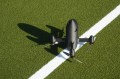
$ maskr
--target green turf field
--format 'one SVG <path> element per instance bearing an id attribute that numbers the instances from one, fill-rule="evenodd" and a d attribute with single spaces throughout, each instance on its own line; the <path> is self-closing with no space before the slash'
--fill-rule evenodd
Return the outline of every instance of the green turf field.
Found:
<path id="1" fill-rule="evenodd" d="M 57 52 L 53 52 L 55 51 L 48 49 L 50 48 L 49 43 L 50 41 L 49 36 L 51 31 L 50 30 L 47 26 L 52 26 L 56 28 L 61 29 L 66 26 L 67 21 L 72 18 L 76 19 L 78 21 L 79 27 L 79 36 L 89 29 L 92 26 L 112 10 L 118 5 L 120 4 L 120 0 L 63 0 L 10 0 L 0 0 L 0 79 L 26 79 L 28 78 L 53 58 L 63 49 L 59 48 Z M 111 23 L 103 30 L 99 33 L 98 33 L 96 41 L 89 51 L 87 51 L 89 46 L 89 44 L 84 45 L 78 52 L 77 50 L 76 58 L 77 58 L 83 62 L 82 64 L 70 59 L 72 62 L 67 61 L 57 68 L 54 72 L 49 75 L 46 79 L 119 79 L 120 77 L 120 39 L 120 28 L 119 30 L 120 22 L 120 16 Z"/>

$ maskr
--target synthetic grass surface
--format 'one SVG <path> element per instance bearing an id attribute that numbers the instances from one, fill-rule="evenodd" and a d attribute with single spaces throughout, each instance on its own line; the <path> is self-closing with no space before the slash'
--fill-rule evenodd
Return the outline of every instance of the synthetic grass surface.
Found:
<path id="1" fill-rule="evenodd" d="M 72 18 L 76 19 L 78 21 L 79 27 L 79 35 L 83 34 L 84 32 L 97 22 L 108 13 L 117 6 L 120 2 L 119 0 L 101 0 L 103 1 L 94 0 L 90 1 L 86 0 L 70 0 L 72 1 L 67 0 L 61 1 L 63 0 L 56 1 L 58 0 L 11 0 L 13 1 L 7 0 L 1 0 L 0 3 L 0 57 L 0 79 L 25 79 L 29 77 L 33 74 L 45 64 L 51 60 L 55 55 L 51 52 L 45 50 L 45 48 L 50 48 L 48 42 L 45 43 L 41 45 L 36 45 L 40 42 L 35 42 L 27 38 L 26 36 L 30 36 L 38 39 L 38 35 L 40 40 L 44 40 L 44 42 L 49 40 L 51 40 L 45 37 L 45 36 L 49 34 L 51 30 L 45 25 L 48 25 L 61 29 L 66 26 L 67 21 Z M 111 78 L 118 79 L 120 76 L 119 77 L 120 72 L 119 65 L 120 60 L 119 59 L 120 56 L 119 51 L 119 43 L 120 45 L 119 36 L 118 32 L 119 34 L 120 16 L 101 32 L 97 35 L 97 39 L 94 46 L 92 47 L 90 51 L 86 52 L 89 45 L 86 45 L 81 49 L 77 52 L 76 57 L 82 61 L 83 63 L 81 64 L 71 59 L 74 62 L 69 62 L 67 61 L 63 64 L 51 74 L 46 78 L 50 79 L 80 79 L 78 78 L 85 79 L 97 79 L 102 78 L 106 79 Z M 29 26 L 33 27 L 33 32 L 31 28 L 30 31 L 26 29 L 21 29 L 19 25 L 19 24 L 23 24 L 22 27 L 26 27 L 25 25 L 26 23 L 28 28 Z M 58 48 L 58 52 L 59 52 L 63 49 Z"/>

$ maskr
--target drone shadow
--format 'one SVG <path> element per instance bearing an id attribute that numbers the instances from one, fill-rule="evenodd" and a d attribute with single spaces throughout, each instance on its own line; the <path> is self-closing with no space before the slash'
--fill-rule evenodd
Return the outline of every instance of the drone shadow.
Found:
<path id="1" fill-rule="evenodd" d="M 63 30 L 61 30 L 52 26 L 48 25 L 45 26 L 48 27 L 51 31 L 51 33 L 48 33 L 48 32 L 36 27 L 36 26 L 31 25 L 29 24 L 23 23 L 19 23 L 17 24 L 20 29 L 29 34 L 29 35 L 26 36 L 28 39 L 32 41 L 37 43 L 37 45 L 42 45 L 49 44 L 53 43 L 51 42 L 52 38 L 52 34 L 53 35 L 57 37 L 60 37 L 60 39 L 63 35 Z M 55 46 L 51 45 L 50 46 L 49 48 L 45 47 L 44 49 L 54 55 L 58 55 L 59 54 L 58 49 L 58 47 L 63 48 L 65 48 L 65 44 L 63 43 L 58 44 L 60 45 L 53 45 Z"/>

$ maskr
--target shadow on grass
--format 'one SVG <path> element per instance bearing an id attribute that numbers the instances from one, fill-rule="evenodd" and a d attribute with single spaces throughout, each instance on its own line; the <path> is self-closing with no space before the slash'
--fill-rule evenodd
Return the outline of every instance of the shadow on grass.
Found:
<path id="1" fill-rule="evenodd" d="M 48 25 L 45 26 L 48 27 L 51 31 L 51 33 L 49 33 L 39 28 L 38 28 L 35 26 L 29 24 L 23 23 L 19 23 L 17 24 L 20 29 L 29 34 L 31 34 L 26 36 L 29 40 L 36 42 L 39 46 L 40 45 L 51 44 L 52 36 L 53 35 L 57 37 L 61 37 L 60 38 L 62 37 L 64 32 L 62 31 L 64 30 L 61 30 L 52 26 Z M 60 45 L 56 45 L 54 46 L 50 45 L 50 48 L 46 48 L 46 46 L 44 49 L 54 55 L 58 55 L 59 54 L 58 49 L 58 47 L 63 48 L 65 48 L 65 44 L 63 43 L 58 44 Z"/>

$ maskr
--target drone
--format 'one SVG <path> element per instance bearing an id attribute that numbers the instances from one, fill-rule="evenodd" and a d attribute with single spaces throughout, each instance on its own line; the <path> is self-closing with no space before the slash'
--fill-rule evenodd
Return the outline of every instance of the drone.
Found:
<path id="1" fill-rule="evenodd" d="M 90 45 L 94 44 L 94 43 L 96 36 L 95 38 L 92 34 L 89 38 L 79 38 L 78 35 L 78 24 L 76 20 L 74 19 L 72 19 L 68 21 L 66 28 L 66 38 L 63 40 L 62 38 L 54 37 L 56 36 L 52 35 L 52 45 L 54 45 L 58 44 L 62 42 L 65 42 L 66 49 L 68 49 L 70 53 L 69 54 L 69 55 L 71 58 L 75 57 L 75 50 L 76 48 L 78 43 L 81 42 L 89 42 Z"/>

